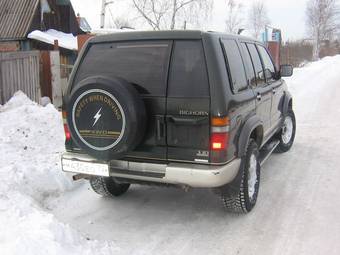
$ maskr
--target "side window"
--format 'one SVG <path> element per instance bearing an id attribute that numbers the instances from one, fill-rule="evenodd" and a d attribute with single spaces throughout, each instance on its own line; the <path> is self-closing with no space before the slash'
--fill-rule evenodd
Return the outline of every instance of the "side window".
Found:
<path id="1" fill-rule="evenodd" d="M 253 44 L 247 44 L 252 60 L 253 63 L 256 76 L 257 86 L 263 86 L 266 82 L 261 60 L 255 45 Z"/>
<path id="2" fill-rule="evenodd" d="M 252 62 L 249 51 L 248 50 L 246 43 L 241 43 L 241 47 L 243 54 L 242 53 L 243 57 L 245 66 L 247 75 L 247 77 L 251 85 L 252 86 L 256 86 L 256 78 L 253 65 Z"/>
<path id="3" fill-rule="evenodd" d="M 206 64 L 205 59 L 202 43 L 199 39 L 194 41 L 175 41 L 174 50 L 172 58 L 172 63 L 169 78 L 168 97 L 209 97 L 209 85 L 208 81 Z"/>
<path id="4" fill-rule="evenodd" d="M 226 62 L 229 68 L 230 78 L 234 92 L 236 93 L 245 89 L 248 87 L 248 84 L 241 55 L 237 44 L 236 41 L 232 40 L 222 40 L 222 42 L 226 55 Z"/>
<path id="5" fill-rule="evenodd" d="M 261 56 L 263 63 L 265 71 L 265 75 L 267 79 L 267 81 L 272 81 L 275 73 L 275 68 L 271 58 L 268 53 L 266 49 L 262 46 L 258 46 L 259 52 Z"/>

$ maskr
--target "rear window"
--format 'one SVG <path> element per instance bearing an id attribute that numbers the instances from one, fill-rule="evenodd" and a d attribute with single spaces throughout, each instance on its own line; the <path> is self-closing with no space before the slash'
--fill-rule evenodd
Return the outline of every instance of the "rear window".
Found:
<path id="1" fill-rule="evenodd" d="M 174 50 L 171 63 L 172 62 L 170 70 L 169 82 L 169 86 L 168 97 L 209 97 L 209 86 L 206 65 L 204 53 L 202 43 L 199 39 L 195 41 L 176 41 L 174 46 Z"/>
<path id="2" fill-rule="evenodd" d="M 117 77 L 122 78 L 133 84 L 140 93 L 143 94 L 155 96 L 165 96 L 166 94 L 167 73 L 169 62 L 171 42 L 167 41 L 140 41 L 136 42 L 127 42 L 111 43 L 95 44 L 90 47 L 77 72 L 75 79 L 75 84 L 86 78 L 93 76 L 105 76 L 110 78 Z"/>

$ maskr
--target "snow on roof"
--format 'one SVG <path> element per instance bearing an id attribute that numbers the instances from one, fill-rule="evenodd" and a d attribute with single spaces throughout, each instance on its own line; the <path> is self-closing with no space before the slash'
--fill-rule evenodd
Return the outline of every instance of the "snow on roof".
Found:
<path id="1" fill-rule="evenodd" d="M 54 40 L 58 40 L 58 45 L 63 48 L 71 50 L 78 50 L 77 40 L 76 36 L 73 36 L 73 34 L 69 34 L 59 31 L 52 29 L 48 29 L 50 30 L 44 31 L 36 30 L 29 33 L 27 37 L 31 39 L 37 40 L 49 44 L 54 45 Z"/>

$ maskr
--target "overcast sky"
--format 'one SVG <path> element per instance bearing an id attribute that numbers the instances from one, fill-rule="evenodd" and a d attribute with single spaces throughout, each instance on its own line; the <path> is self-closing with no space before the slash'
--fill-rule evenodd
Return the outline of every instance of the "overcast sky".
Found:
<path id="1" fill-rule="evenodd" d="M 307 0 L 267 0 L 265 1 L 267 8 L 269 17 L 271 21 L 271 26 L 282 29 L 284 40 L 291 39 L 298 39 L 307 37 L 305 26 L 305 8 Z M 79 12 L 81 16 L 85 17 L 94 29 L 99 28 L 101 0 L 71 0 L 72 3 L 76 12 Z M 224 27 L 225 13 L 225 0 L 214 0 L 214 9 L 212 13 L 212 19 L 205 24 L 205 30 L 212 30 L 223 31 Z M 125 0 L 120 2 L 124 4 L 116 4 L 110 5 L 111 13 L 107 12 L 107 18 L 122 16 L 129 16 L 130 12 Z M 244 11 L 248 12 L 247 7 L 251 4 L 252 0 L 241 0 L 245 6 Z"/>

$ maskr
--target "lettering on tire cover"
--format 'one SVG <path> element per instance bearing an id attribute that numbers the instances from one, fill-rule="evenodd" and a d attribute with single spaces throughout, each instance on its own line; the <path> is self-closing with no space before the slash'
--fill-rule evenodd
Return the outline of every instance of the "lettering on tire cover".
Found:
<path id="1" fill-rule="evenodd" d="M 120 104 L 116 98 L 105 90 L 99 89 L 92 89 L 81 94 L 77 99 L 74 104 L 72 112 L 72 120 L 76 134 L 83 143 L 90 148 L 95 150 L 102 151 L 111 149 L 118 144 L 124 135 L 125 125 L 125 114 Z"/>

